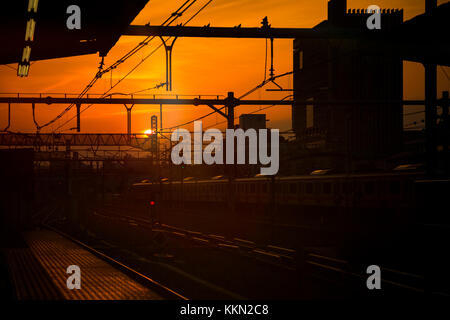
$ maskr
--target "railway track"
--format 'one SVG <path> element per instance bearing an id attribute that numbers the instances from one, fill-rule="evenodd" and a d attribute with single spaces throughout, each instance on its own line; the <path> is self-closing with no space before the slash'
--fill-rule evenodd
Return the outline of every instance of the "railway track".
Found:
<path id="1" fill-rule="evenodd" d="M 320 254 L 316 252 L 302 252 L 303 257 L 298 257 L 298 252 L 292 249 L 271 245 L 258 245 L 252 241 L 238 238 L 234 238 L 230 239 L 220 235 L 210 234 L 189 230 L 165 224 L 152 224 L 151 220 L 122 214 L 113 210 L 106 210 L 102 212 L 97 211 L 93 214 L 104 217 L 118 219 L 132 226 L 139 226 L 159 232 L 164 232 L 188 241 L 193 241 L 206 246 L 213 246 L 221 250 L 224 250 L 248 257 L 254 258 L 267 263 L 273 264 L 279 267 L 294 270 L 298 267 L 298 259 L 304 258 L 304 262 L 306 266 L 305 272 L 321 280 L 341 285 L 346 286 L 345 282 L 355 284 L 366 290 L 366 282 L 368 275 L 356 269 L 348 261 Z M 392 289 L 392 293 L 401 291 L 413 294 L 426 294 L 426 288 L 424 276 L 412 273 L 385 267 L 381 267 L 382 276 L 381 280 L 383 287 Z M 435 293 L 439 295 L 450 297 L 447 293 Z"/>
<path id="2" fill-rule="evenodd" d="M 178 238 L 189 241 L 193 241 L 201 245 L 217 247 L 217 249 L 235 253 L 244 256 L 256 259 L 263 262 L 268 263 L 293 271 L 296 269 L 295 263 L 296 255 L 296 250 L 273 245 L 261 245 L 249 240 L 238 238 L 234 238 L 230 239 L 220 235 L 210 234 L 185 229 L 165 224 L 153 224 L 150 220 L 142 218 L 125 215 L 109 210 L 101 212 L 98 210 L 93 214 L 105 218 L 112 218 L 123 222 L 135 227 L 139 226 L 157 232 L 164 232 Z"/>

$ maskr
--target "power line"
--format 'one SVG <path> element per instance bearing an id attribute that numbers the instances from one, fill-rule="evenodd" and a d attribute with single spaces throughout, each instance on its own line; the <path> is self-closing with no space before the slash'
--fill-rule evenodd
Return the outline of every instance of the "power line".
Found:
<path id="1" fill-rule="evenodd" d="M 1 64 L 1 65 L 9 68 L 15 71 L 17 71 L 17 69 L 13 67 L 8 65 L 9 64 Z"/>
<path id="2" fill-rule="evenodd" d="M 150 57 L 159 49 L 163 46 L 162 42 L 160 45 L 155 48 L 152 52 L 145 57 L 137 64 L 124 76 L 109 89 L 103 94 L 107 94 L 109 92 L 120 83 L 142 64 L 144 62 Z M 212 1 L 213 0 L 210 0 L 194 14 L 191 18 L 186 21 L 183 25 L 185 25 L 192 20 L 192 18 L 196 16 L 209 5 Z M 196 0 L 194 0 L 194 2 L 189 5 L 181 12 L 176 16 L 174 20 L 170 21 L 169 24 L 173 22 L 176 18 L 180 17 Z M 75 115 L 56 128 L 56 130 L 57 130 L 65 125 L 76 117 L 76 115 Z M 81 109 L 80 114 L 87 110 L 88 109 L 94 105 L 92 104 L 85 107 L 82 111 Z M 154 36 L 153 36 L 149 41 L 156 37 Z"/>
<path id="3" fill-rule="evenodd" d="M 248 112 L 248 114 L 254 114 L 261 111 L 272 108 L 278 105 L 276 104 L 261 108 L 260 108 L 251 112 Z M 292 95 L 288 95 L 281 99 L 281 101 L 283 101 L 290 97 L 294 96 L 291 94 Z M 216 125 L 221 124 L 223 124 L 227 122 L 228 121 L 222 121 L 218 123 L 216 123 Z M 210 128 L 213 126 L 211 125 L 206 127 L 204 128 L 206 129 Z M 234 120 L 238 118 L 235 115 Z"/>
<path id="4" fill-rule="evenodd" d="M 209 113 L 197 118 L 181 124 L 174 126 L 165 128 L 162 130 L 170 130 L 178 127 L 187 125 L 195 122 L 196 121 L 203 119 L 216 113 L 216 111 L 213 111 Z M 238 98 L 239 99 L 241 99 L 251 93 L 262 87 L 269 82 L 269 78 L 267 81 L 263 81 L 263 83 L 250 90 L 250 91 Z M 279 78 L 293 73 L 293 71 L 292 71 L 273 77 L 273 79 Z M 224 106 L 218 109 L 220 111 L 222 110 L 226 107 Z M 267 107 L 260 109 L 256 111 L 258 111 L 267 109 Z M 289 95 L 282 99 L 283 100 L 293 95 Z M 217 123 L 218 124 L 224 123 L 226 121 L 221 122 Z M 236 118 L 237 117 L 233 118 L 236 119 Z"/>
<path id="5" fill-rule="evenodd" d="M 445 75 L 448 81 L 449 80 L 450 81 L 449 75 L 448 75 L 446 71 L 441 64 L 440 67 L 441 69 Z"/>
<path id="6" fill-rule="evenodd" d="M 271 77 L 265 80 L 260 84 L 256 86 L 244 94 L 239 97 L 238 99 L 241 99 L 249 95 L 259 89 L 263 87 L 268 83 L 272 82 L 274 80 L 294 73 L 294 71 L 290 71 L 273 77 Z"/>
<path id="7" fill-rule="evenodd" d="M 83 97 L 84 94 L 88 92 L 101 76 L 105 73 L 111 71 L 116 68 L 148 44 L 152 40 L 156 37 L 148 36 L 141 42 L 131 50 L 129 51 L 109 67 L 103 71 L 103 57 L 99 67 L 99 70 L 94 77 L 83 90 L 80 94 L 79 98 Z M 186 0 L 183 4 L 164 21 L 161 25 L 169 25 L 181 16 L 188 8 L 194 4 L 198 0 Z M 71 104 L 61 113 L 53 119 L 48 122 L 39 128 L 43 128 L 53 123 L 58 120 L 73 107 L 74 104 Z M 114 84 L 106 93 L 110 91 L 115 86 Z M 57 130 L 62 126 L 58 126 L 56 130 Z M 63 124 L 65 125 L 68 121 Z"/>
<path id="8" fill-rule="evenodd" d="M 420 123 L 424 123 L 425 121 L 426 120 L 422 119 L 419 121 L 415 121 L 411 123 L 404 125 L 404 128 L 419 126 L 420 126 Z"/>
<path id="9" fill-rule="evenodd" d="M 418 114 L 425 113 L 424 109 L 423 111 L 420 111 L 408 113 L 404 114 L 404 116 L 406 116 Z"/>
<path id="10" fill-rule="evenodd" d="M 146 91 L 152 90 L 154 89 L 158 89 L 164 86 L 167 83 L 161 83 L 159 84 L 158 84 L 152 87 L 145 89 L 140 90 L 133 92 L 132 92 L 127 95 L 131 95 Z"/>

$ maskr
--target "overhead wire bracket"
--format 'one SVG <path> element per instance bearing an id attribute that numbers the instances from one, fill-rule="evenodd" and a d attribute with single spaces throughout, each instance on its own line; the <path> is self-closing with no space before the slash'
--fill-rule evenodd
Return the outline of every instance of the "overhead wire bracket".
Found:
<path id="1" fill-rule="evenodd" d="M 174 44 L 177 39 L 175 36 L 171 44 L 167 44 L 169 39 L 165 40 L 164 40 L 162 36 L 159 36 L 165 48 L 166 58 L 166 91 L 172 91 L 172 52 Z"/>

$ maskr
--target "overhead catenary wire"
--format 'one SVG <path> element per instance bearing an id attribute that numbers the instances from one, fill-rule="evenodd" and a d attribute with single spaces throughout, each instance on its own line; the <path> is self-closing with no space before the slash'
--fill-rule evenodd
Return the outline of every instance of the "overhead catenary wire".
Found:
<path id="1" fill-rule="evenodd" d="M 9 68 L 15 71 L 16 71 L 16 68 L 13 67 L 7 64 L 0 64 L 2 66 L 8 67 Z"/>
<path id="2" fill-rule="evenodd" d="M 440 67 L 445 76 L 446 76 L 447 80 L 449 80 L 450 81 L 449 75 L 447 73 L 445 69 L 441 64 Z"/>
<path id="3" fill-rule="evenodd" d="M 190 124 L 195 122 L 196 121 L 201 120 L 212 115 L 216 113 L 216 111 L 212 111 L 204 115 L 189 121 L 188 121 L 184 123 L 162 129 L 165 130 L 169 130 Z M 250 90 L 250 91 L 243 95 L 237 99 L 241 99 L 251 93 L 262 87 L 269 82 L 263 82 L 263 83 Z M 275 78 L 279 78 L 293 73 L 293 71 L 290 71 L 274 77 Z M 220 108 L 217 110 L 221 111 L 226 108 L 224 106 Z M 290 95 L 282 99 L 283 100 L 293 95 Z M 259 110 L 264 110 L 268 108 L 263 108 Z M 220 124 L 224 122 L 222 122 L 217 123 Z"/>
<path id="4" fill-rule="evenodd" d="M 144 62 L 150 57 L 159 49 L 164 45 L 162 43 L 159 45 L 151 52 L 144 58 L 139 62 L 126 74 L 120 79 L 108 90 L 103 94 L 105 95 L 108 93 L 126 78 L 134 71 Z M 213 0 L 210 0 L 203 6 L 199 9 L 197 11 L 194 15 L 183 24 L 182 23 L 183 27 L 185 25 L 192 20 L 192 18 L 196 16 L 209 5 L 212 1 Z M 76 116 L 73 116 L 55 129 L 58 130 L 69 122 L 73 120 Z M 185 8 L 175 17 L 177 18 L 181 16 L 181 15 L 194 3 L 190 4 Z M 81 109 L 80 114 L 87 110 L 88 109 L 94 105 L 92 104 L 87 106 L 82 110 Z M 171 20 L 168 24 L 172 23 L 175 20 Z M 155 38 L 155 36 L 152 36 L 150 40 Z"/>
<path id="5" fill-rule="evenodd" d="M 127 60 L 141 49 L 146 46 L 149 42 L 155 38 L 154 36 L 149 36 L 145 38 L 145 39 L 110 66 L 104 70 L 102 62 L 100 63 L 99 70 L 96 74 L 79 95 L 78 97 L 81 98 L 86 94 L 103 74 L 112 71 Z M 177 19 L 182 16 L 182 14 L 198 0 L 186 0 L 183 4 L 164 21 L 161 25 L 169 25 Z M 66 113 L 71 110 L 74 104 L 70 104 L 69 106 L 54 118 L 46 123 L 39 128 L 41 129 L 46 127 L 60 119 Z M 116 86 L 111 84 L 111 89 Z M 57 130 L 62 126 L 58 126 L 55 130 Z"/>
<path id="6" fill-rule="evenodd" d="M 266 110 L 274 107 L 278 105 L 276 104 L 275 104 L 268 106 L 262 108 L 260 106 L 259 109 L 248 112 L 248 114 L 254 114 L 258 112 Z M 280 101 L 283 101 L 294 96 L 291 94 L 282 98 Z M 215 124 L 218 125 L 223 124 L 227 122 L 228 121 L 222 121 L 218 123 Z M 203 129 L 207 129 L 212 127 L 212 125 L 208 126 L 207 126 Z M 234 119 L 237 119 L 238 117 L 239 116 L 235 116 Z"/>
<path id="7" fill-rule="evenodd" d="M 95 82 L 98 78 L 102 74 L 109 71 L 114 69 L 119 64 L 123 63 L 126 59 L 137 51 L 133 49 L 130 54 L 131 55 L 126 55 L 120 59 L 114 64 L 108 68 L 98 73 L 91 82 L 86 88 L 86 92 L 92 87 Z M 196 0 L 188 4 L 189 1 L 186 1 L 176 12 L 172 13 L 171 17 L 175 17 L 171 21 L 169 16 L 163 24 L 163 25 L 168 21 L 168 25 L 185 12 Z M 164 44 L 160 44 L 159 46 L 148 55 L 123 77 L 106 92 L 107 93 L 120 83 L 130 74 L 141 64 Z M 263 87 L 266 83 L 273 82 L 277 78 L 284 75 L 284 74 L 264 80 L 259 86 L 256 87 L 239 98 L 240 99 Z M 212 0 L 210 0 L 202 7 L 189 19 L 183 24 L 185 25 L 201 12 L 202 10 L 212 2 Z M 156 37 L 154 36 L 149 36 L 142 42 L 136 47 L 142 47 Z M 54 131 L 58 130 L 76 117 L 77 116 L 73 116 L 62 124 L 57 127 Z M 91 104 L 84 108 L 81 112 L 82 113 L 94 105 Z M 71 105 L 62 113 L 66 113 L 74 105 Z M 332 59 L 325 59 L 325 61 L 319 61 L 319 64 L 327 61 L 334 60 Z M 58 115 L 57 119 L 51 120 L 52 123 L 61 117 Z M 79 96 L 82 96 L 85 92 L 81 92 L 83 93 Z M 48 125 L 48 123 L 41 127 Z M 265 67 L 266 72 L 267 67 Z M 181 10 L 181 12 L 177 12 Z M 143 45 L 141 44 L 146 43 Z"/>
<path id="8" fill-rule="evenodd" d="M 425 113 L 425 110 L 421 110 L 423 111 L 418 111 L 404 114 L 404 116 L 408 116 L 413 115 Z"/>

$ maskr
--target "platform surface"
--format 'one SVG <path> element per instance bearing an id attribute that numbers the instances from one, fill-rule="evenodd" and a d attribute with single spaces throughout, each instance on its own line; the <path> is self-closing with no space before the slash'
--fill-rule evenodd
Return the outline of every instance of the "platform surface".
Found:
<path id="1" fill-rule="evenodd" d="M 42 230 L 25 233 L 24 238 L 30 248 L 11 250 L 8 254 L 9 270 L 14 288 L 18 299 L 54 299 L 77 300 L 159 300 L 164 299 L 151 289 L 147 288 L 77 244 L 52 231 Z M 75 265 L 80 268 L 81 289 L 68 289 L 66 280 L 72 275 L 65 272 L 70 265 Z"/>

